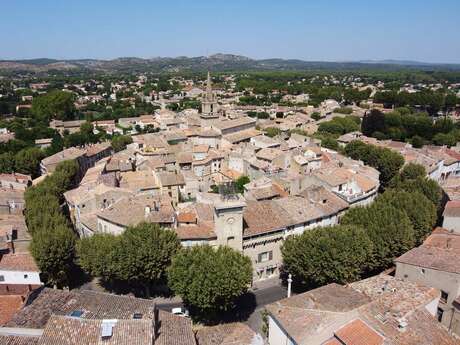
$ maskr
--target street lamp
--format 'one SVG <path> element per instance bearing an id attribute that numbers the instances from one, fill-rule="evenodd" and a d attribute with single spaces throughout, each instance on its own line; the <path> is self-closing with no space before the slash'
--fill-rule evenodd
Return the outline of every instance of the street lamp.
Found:
<path id="1" fill-rule="evenodd" d="M 289 298 L 291 295 L 291 290 L 292 280 L 293 282 L 292 278 L 292 274 L 289 274 L 288 277 L 287 281 L 288 283 L 287 297 Z"/>

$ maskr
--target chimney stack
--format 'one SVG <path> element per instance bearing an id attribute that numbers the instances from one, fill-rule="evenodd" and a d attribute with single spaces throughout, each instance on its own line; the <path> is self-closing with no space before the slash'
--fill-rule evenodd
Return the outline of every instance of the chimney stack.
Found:
<path id="1" fill-rule="evenodd" d="M 13 239 L 10 235 L 7 235 L 7 240 L 6 242 L 8 250 L 10 254 L 14 254 L 15 252 L 14 240 Z"/>

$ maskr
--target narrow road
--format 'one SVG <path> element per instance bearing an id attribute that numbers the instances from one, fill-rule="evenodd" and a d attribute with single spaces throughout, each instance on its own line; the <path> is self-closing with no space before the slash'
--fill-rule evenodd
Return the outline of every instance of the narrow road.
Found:
<path id="1" fill-rule="evenodd" d="M 250 292 L 241 298 L 237 305 L 237 309 L 239 310 L 256 309 L 263 307 L 268 304 L 269 304 L 286 297 L 286 288 L 282 286 L 277 285 L 255 290 Z M 155 304 L 159 309 L 167 311 L 171 311 L 172 308 L 181 307 L 184 305 L 180 302 L 164 302 L 160 303 Z"/>
<path id="2" fill-rule="evenodd" d="M 262 334 L 261 330 L 262 326 L 262 315 L 261 313 L 266 305 L 285 298 L 287 294 L 285 286 L 276 285 L 269 286 L 255 290 L 249 292 L 238 300 L 236 309 L 233 312 L 241 318 L 233 321 L 240 321 L 245 323 L 257 333 Z M 157 303 L 157 308 L 170 312 L 172 308 L 181 307 L 184 305 L 179 302 L 164 302 L 160 303 Z"/>

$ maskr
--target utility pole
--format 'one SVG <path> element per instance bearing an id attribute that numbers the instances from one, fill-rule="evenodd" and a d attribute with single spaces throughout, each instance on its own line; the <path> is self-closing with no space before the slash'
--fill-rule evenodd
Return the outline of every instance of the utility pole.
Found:
<path id="1" fill-rule="evenodd" d="M 288 283 L 287 297 L 289 298 L 291 296 L 291 292 L 292 278 L 292 274 L 289 274 L 288 277 L 287 281 Z"/>

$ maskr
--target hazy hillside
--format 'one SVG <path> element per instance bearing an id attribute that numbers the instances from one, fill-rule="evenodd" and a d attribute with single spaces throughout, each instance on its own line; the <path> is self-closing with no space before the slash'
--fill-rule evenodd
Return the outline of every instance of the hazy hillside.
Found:
<path id="1" fill-rule="evenodd" d="M 82 59 L 72 60 L 61 60 L 42 58 L 26 60 L 0 60 L 0 71 L 17 72 L 40 72 L 78 70 L 86 70 L 98 72 L 166 72 L 197 71 L 211 70 L 216 71 L 270 70 L 330 70 L 353 69 L 373 69 L 392 70 L 412 68 L 431 70 L 460 70 L 460 65 L 450 64 L 433 64 L 410 61 L 387 60 L 379 61 L 370 60 L 355 62 L 334 62 L 306 61 L 294 59 L 281 59 L 277 58 L 257 60 L 243 56 L 228 54 L 217 54 L 207 57 L 202 56 L 196 57 L 159 57 L 147 59 L 132 57 L 123 57 L 111 60 Z"/>

